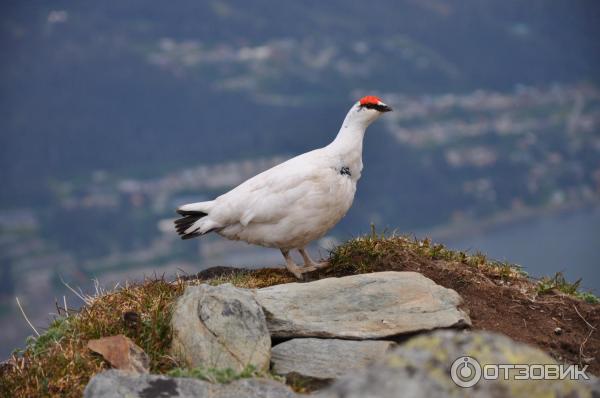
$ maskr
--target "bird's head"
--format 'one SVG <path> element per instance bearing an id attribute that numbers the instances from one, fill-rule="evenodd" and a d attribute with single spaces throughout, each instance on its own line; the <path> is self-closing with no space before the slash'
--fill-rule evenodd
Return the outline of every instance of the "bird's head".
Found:
<path id="1" fill-rule="evenodd" d="M 374 96 L 365 96 L 358 101 L 356 105 L 357 105 L 359 110 L 365 109 L 375 111 L 379 113 L 379 114 L 391 111 L 393 109 L 381 101 L 378 97 Z"/>
<path id="2" fill-rule="evenodd" d="M 390 107 L 383 102 L 376 96 L 365 96 L 355 103 L 348 115 L 351 121 L 367 125 L 374 121 L 384 113 L 387 112 L 392 111 L 391 107 Z"/>

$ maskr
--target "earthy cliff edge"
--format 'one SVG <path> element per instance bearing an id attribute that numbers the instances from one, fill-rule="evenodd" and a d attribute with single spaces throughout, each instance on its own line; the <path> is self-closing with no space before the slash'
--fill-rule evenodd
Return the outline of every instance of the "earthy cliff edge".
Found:
<path id="1" fill-rule="evenodd" d="M 412 271 L 421 273 L 441 286 L 455 290 L 463 299 L 462 310 L 470 315 L 473 330 L 494 331 L 539 348 L 560 362 L 589 365 L 589 373 L 600 375 L 600 304 L 593 294 L 579 292 L 577 284 L 567 283 L 561 275 L 534 281 L 516 266 L 487 259 L 484 255 L 452 251 L 426 240 L 422 241 L 403 237 L 385 237 L 374 234 L 354 239 L 336 248 L 330 255 L 332 268 L 310 275 L 310 280 L 383 271 Z M 242 377 L 254 376 L 273 377 L 250 369 L 239 374 L 207 370 L 187 371 L 169 355 L 172 333 L 170 323 L 173 304 L 187 286 L 205 283 L 216 285 L 229 282 L 238 287 L 259 288 L 296 281 L 285 269 L 269 269 L 248 270 L 225 267 L 215 267 L 192 276 L 187 276 L 171 281 L 157 279 L 131 285 L 112 292 L 99 292 L 95 297 L 84 297 L 86 304 L 78 311 L 59 309 L 61 314 L 41 336 L 29 340 L 26 348 L 16 352 L 0 366 L 0 396 L 80 396 L 91 376 L 111 367 L 104 359 L 87 348 L 88 340 L 121 334 L 130 338 L 149 355 L 151 373 L 191 376 L 211 381 L 228 381 Z M 407 336 L 398 336 L 397 341 L 405 340 Z M 299 391 L 303 386 L 293 386 Z"/>

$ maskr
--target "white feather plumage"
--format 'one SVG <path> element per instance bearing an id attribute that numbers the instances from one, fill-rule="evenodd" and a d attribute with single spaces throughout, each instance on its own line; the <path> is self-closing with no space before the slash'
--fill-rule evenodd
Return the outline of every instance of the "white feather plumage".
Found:
<path id="1" fill-rule="evenodd" d="M 189 221 L 177 230 L 185 237 L 201 235 L 213 231 L 228 239 L 245 241 L 252 244 L 282 249 L 287 260 L 286 252 L 292 249 L 301 249 L 312 241 L 321 237 L 341 220 L 352 204 L 362 169 L 362 143 L 366 128 L 383 113 L 391 109 L 374 97 L 365 97 L 350 109 L 334 141 L 326 147 L 311 151 L 293 158 L 255 176 L 214 200 L 183 205 L 177 211 L 188 216 Z M 365 106 L 365 98 L 370 100 L 370 106 Z M 190 218 L 198 214 L 198 219 Z"/>

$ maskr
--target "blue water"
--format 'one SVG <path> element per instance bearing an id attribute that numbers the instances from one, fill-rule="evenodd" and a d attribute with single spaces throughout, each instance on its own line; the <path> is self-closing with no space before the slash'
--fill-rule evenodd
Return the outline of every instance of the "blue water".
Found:
<path id="1" fill-rule="evenodd" d="M 449 246 L 458 249 L 478 250 L 497 260 L 504 260 L 524 266 L 526 271 L 532 276 L 537 277 L 563 272 L 570 282 L 582 278 L 582 286 L 600 295 L 600 206 L 540 217 L 491 229 L 483 233 L 447 242 Z"/>

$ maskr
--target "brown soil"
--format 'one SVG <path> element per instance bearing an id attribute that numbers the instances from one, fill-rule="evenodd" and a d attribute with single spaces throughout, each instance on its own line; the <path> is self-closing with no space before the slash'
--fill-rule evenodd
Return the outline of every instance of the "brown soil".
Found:
<path id="1" fill-rule="evenodd" d="M 589 364 L 588 372 L 600 376 L 600 333 L 596 330 L 600 325 L 600 305 L 589 304 L 558 292 L 536 297 L 535 300 L 525 292 L 531 291 L 524 284 L 533 282 L 527 281 L 508 286 L 501 278 L 496 279 L 460 265 L 446 263 L 442 261 L 432 261 L 415 267 L 403 267 L 403 270 L 420 272 L 442 286 L 456 290 L 464 300 L 463 308 L 470 314 L 473 329 L 493 331 L 507 335 L 515 340 L 536 346 L 545 351 L 558 361 L 582 365 Z"/>
<path id="2" fill-rule="evenodd" d="M 600 376 L 600 323 L 600 305 L 590 304 L 559 292 L 541 295 L 532 294 L 535 290 L 535 282 L 524 277 L 515 277 L 507 278 L 483 267 L 468 267 L 461 263 L 407 256 L 398 261 L 398 256 L 375 260 L 369 259 L 371 263 L 367 272 L 390 271 L 413 271 L 421 273 L 442 286 L 453 289 L 459 293 L 464 300 L 462 307 L 471 317 L 473 329 L 499 332 L 516 340 L 536 346 L 549 354 L 558 361 L 572 364 L 589 365 L 588 372 Z M 241 272 L 248 273 L 258 279 L 265 277 L 280 279 L 279 283 L 294 281 L 285 269 L 277 269 L 241 270 L 228 267 L 213 267 L 191 278 L 211 279 L 222 275 Z M 315 275 L 311 275 L 312 280 L 326 277 L 356 274 L 357 270 L 342 264 Z M 361 258 L 353 258 L 352 263 L 361 263 Z"/>

